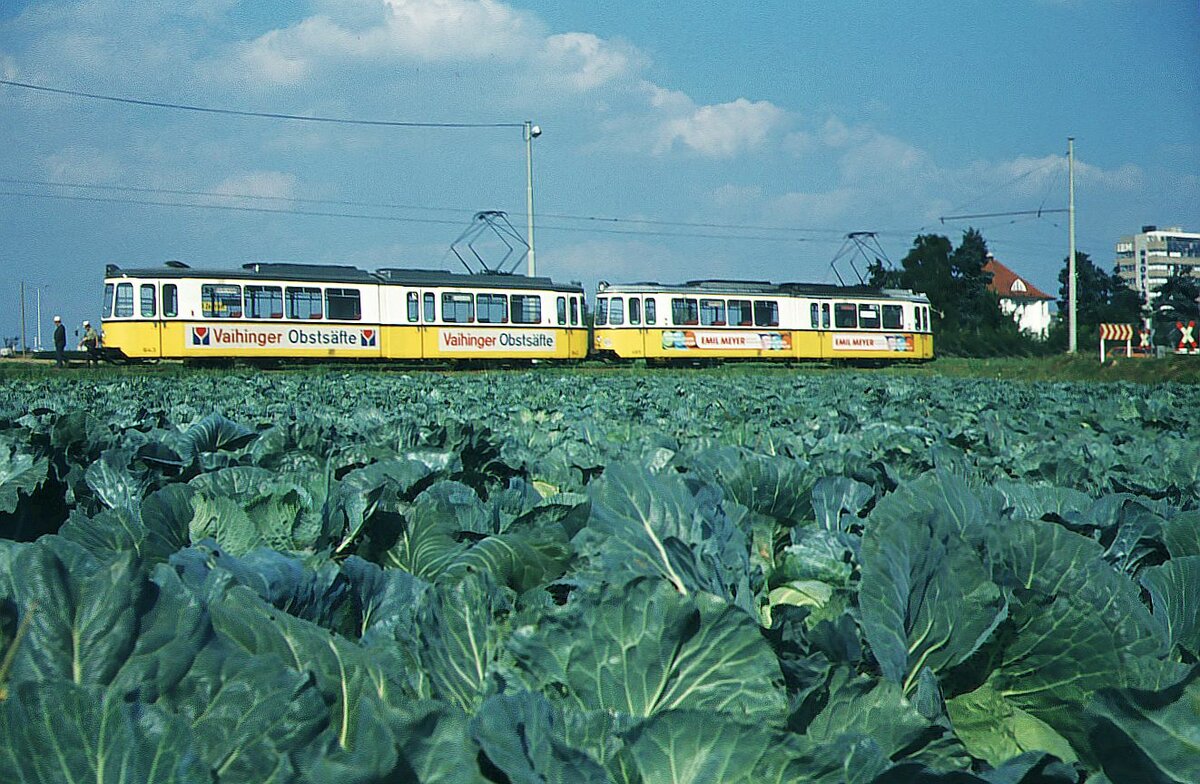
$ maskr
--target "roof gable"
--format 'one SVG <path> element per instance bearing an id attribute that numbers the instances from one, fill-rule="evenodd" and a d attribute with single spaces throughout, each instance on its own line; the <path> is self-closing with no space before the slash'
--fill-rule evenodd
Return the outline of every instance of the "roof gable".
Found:
<path id="1" fill-rule="evenodd" d="M 1010 269 L 989 255 L 987 262 L 983 265 L 983 270 L 992 273 L 992 280 L 989 284 L 988 288 L 1002 298 L 1017 300 L 1053 300 L 1053 297 L 1044 293 L 1028 281 L 1020 277 Z"/>

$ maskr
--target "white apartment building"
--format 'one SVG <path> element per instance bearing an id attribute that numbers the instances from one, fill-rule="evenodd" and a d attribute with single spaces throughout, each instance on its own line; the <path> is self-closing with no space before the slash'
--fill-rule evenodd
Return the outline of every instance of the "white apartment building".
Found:
<path id="1" fill-rule="evenodd" d="M 1141 233 L 1120 238 L 1116 245 L 1116 272 L 1130 287 L 1139 292 L 1147 304 L 1151 302 L 1158 288 L 1170 277 L 1176 275 L 1189 275 L 1200 277 L 1200 233 L 1185 232 L 1179 227 L 1166 227 L 1161 229 L 1154 225 L 1142 226 Z"/>

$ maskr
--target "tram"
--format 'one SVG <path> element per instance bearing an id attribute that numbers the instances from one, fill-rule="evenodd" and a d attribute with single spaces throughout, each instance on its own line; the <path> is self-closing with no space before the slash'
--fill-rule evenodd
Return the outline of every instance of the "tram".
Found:
<path id="1" fill-rule="evenodd" d="M 760 360 L 815 360 L 872 363 L 931 360 L 934 354 L 928 297 L 909 291 L 858 286 L 725 280 L 695 280 L 679 285 L 648 283 L 612 285 L 602 282 L 597 288 L 594 320 L 593 355 L 618 360 L 641 358 L 651 363 L 692 364 L 709 361 Z"/>
<path id="2" fill-rule="evenodd" d="M 149 269 L 106 268 L 102 317 L 106 357 L 114 361 L 271 359 L 561 361 L 584 359 L 589 347 L 582 286 L 557 284 L 547 278 L 493 272 L 468 274 L 416 269 L 391 268 L 370 272 L 349 266 L 266 263 L 245 264 L 238 270 L 203 271 L 170 261 L 165 267 Z"/>

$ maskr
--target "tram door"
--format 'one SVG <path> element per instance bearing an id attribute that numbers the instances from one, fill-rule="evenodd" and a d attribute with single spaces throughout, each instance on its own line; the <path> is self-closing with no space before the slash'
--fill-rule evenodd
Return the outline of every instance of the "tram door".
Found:
<path id="1" fill-rule="evenodd" d="M 414 358 L 425 358 L 437 356 L 438 350 L 439 329 L 436 325 L 437 321 L 437 298 L 435 292 L 424 290 L 419 291 L 421 305 L 420 322 L 418 329 L 418 337 L 414 350 Z"/>
<path id="2" fill-rule="evenodd" d="M 162 311 L 159 307 L 158 286 L 153 283 L 141 283 L 139 287 L 139 316 L 143 319 L 146 329 L 140 340 L 140 355 L 155 358 L 162 356 L 162 335 L 163 329 L 162 314 L 166 309 L 164 300 Z"/>
<path id="3" fill-rule="evenodd" d="M 645 317 L 643 300 L 635 295 L 628 299 L 628 322 L 633 331 L 634 339 L 629 348 L 629 356 L 638 357 L 645 357 L 646 330 L 644 325 Z"/>
<path id="4" fill-rule="evenodd" d="M 828 359 L 832 357 L 832 338 L 829 332 L 831 325 L 831 306 L 829 302 L 822 302 L 820 305 L 820 325 L 818 335 L 819 354 L 821 359 Z"/>

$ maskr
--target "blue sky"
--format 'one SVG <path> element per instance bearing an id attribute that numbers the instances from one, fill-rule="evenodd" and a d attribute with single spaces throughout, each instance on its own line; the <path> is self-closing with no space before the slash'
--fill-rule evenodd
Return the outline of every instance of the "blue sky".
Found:
<path id="1" fill-rule="evenodd" d="M 1066 215 L 943 222 L 939 216 L 1066 207 L 1066 138 L 1076 136 L 1078 247 L 1109 268 L 1116 239 L 1148 223 L 1200 231 L 1200 10 L 1181 0 L 1028 0 L 907 3 L 763 0 L 753 3 L 566 3 L 543 0 L 192 0 L 84 0 L 60 2 L 0 1 L 0 78 L 61 89 L 234 110 L 410 122 L 539 123 L 544 134 L 534 142 L 536 241 L 539 274 L 582 282 L 713 277 L 831 281 L 830 264 L 850 231 L 875 231 L 889 259 L 898 264 L 920 231 L 958 238 L 969 223 L 980 228 L 998 258 L 1052 294 L 1068 247 Z M 457 268 L 448 248 L 478 210 L 502 210 L 525 233 L 525 150 L 520 128 L 428 129 L 318 124 L 148 108 L 0 86 L 0 270 L 0 337 L 19 334 L 18 280 L 42 287 L 44 325 L 56 311 L 70 324 L 95 316 L 104 265 L 153 266 L 177 258 L 197 267 L 234 267 L 252 260 Z"/>

